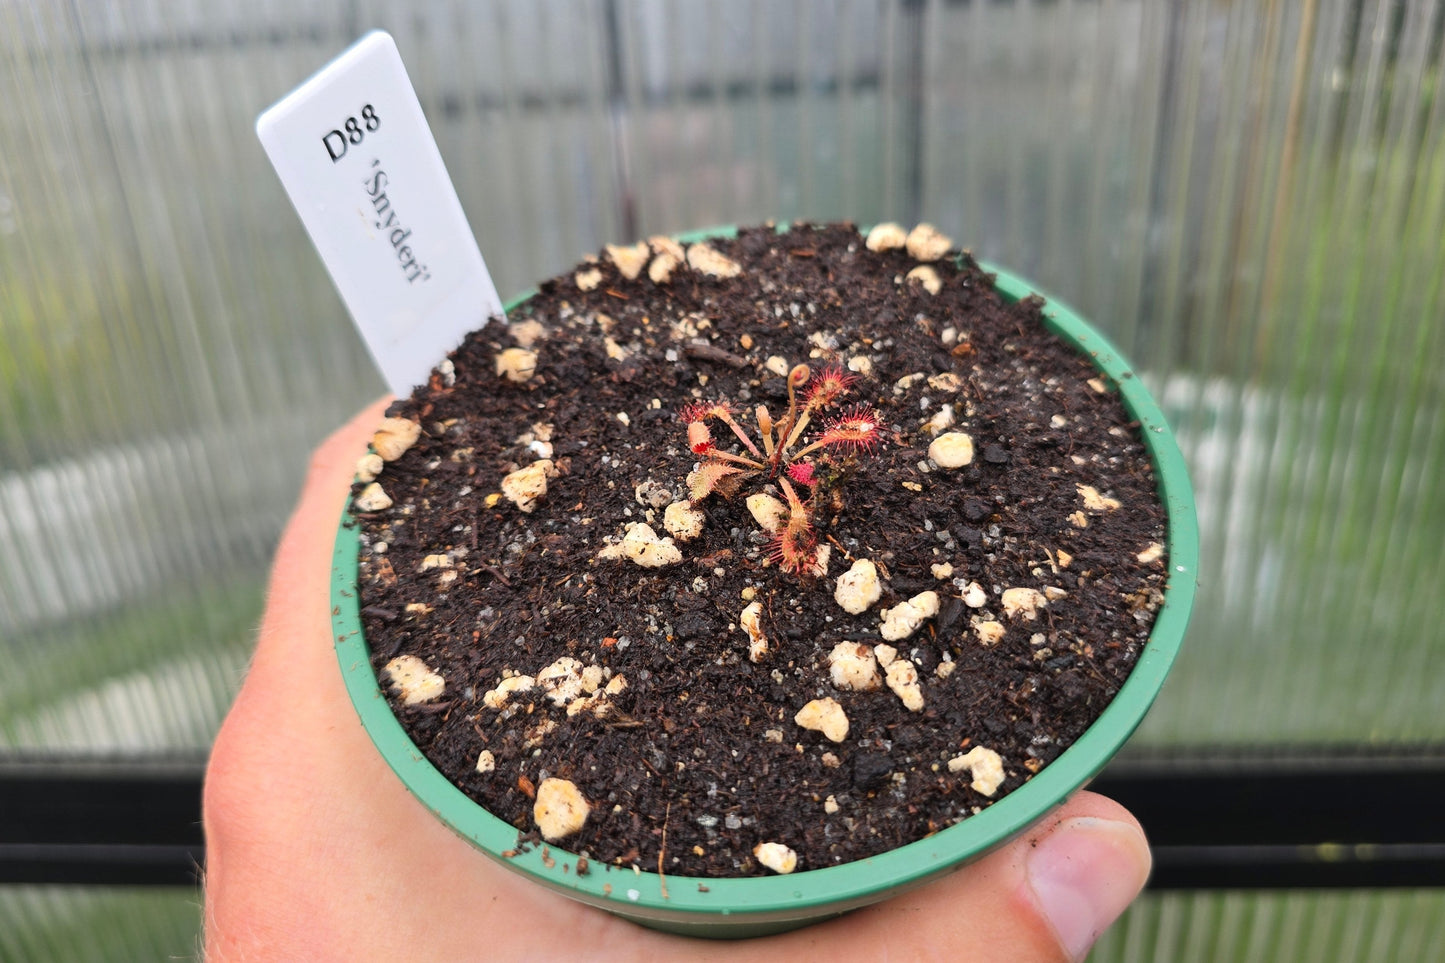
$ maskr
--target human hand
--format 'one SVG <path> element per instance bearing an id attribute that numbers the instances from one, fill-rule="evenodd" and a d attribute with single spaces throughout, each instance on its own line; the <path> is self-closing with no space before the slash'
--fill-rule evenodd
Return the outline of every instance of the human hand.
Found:
<path id="1" fill-rule="evenodd" d="M 318 448 L 296 510 L 280 542 L 254 661 L 213 748 L 205 786 L 204 823 L 207 844 L 205 934 L 208 960 L 461 960 L 531 956 L 622 959 L 789 959 L 805 951 L 813 958 L 1047 961 L 1077 959 L 1138 894 L 1149 872 L 1150 856 L 1142 831 L 1129 812 L 1104 797 L 1082 791 L 1023 836 L 956 873 L 885 902 L 789 934 L 730 943 L 695 940 L 651 931 L 554 894 L 510 873 L 459 839 L 408 793 L 376 752 L 355 716 L 334 657 L 329 608 L 330 551 L 353 470 L 385 408 L 378 401 Z"/>

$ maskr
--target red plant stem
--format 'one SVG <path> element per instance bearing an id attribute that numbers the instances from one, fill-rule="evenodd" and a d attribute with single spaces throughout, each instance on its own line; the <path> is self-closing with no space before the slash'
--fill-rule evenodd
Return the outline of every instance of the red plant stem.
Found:
<path id="1" fill-rule="evenodd" d="M 765 457 L 746 433 L 726 412 L 719 412 L 718 417 L 728 425 L 735 434 L 752 454 L 760 459 Z M 754 467 L 763 468 L 762 464 Z"/>
<path id="2" fill-rule="evenodd" d="M 714 448 L 706 453 L 706 457 L 710 459 L 716 459 L 728 461 L 745 466 L 753 470 L 764 471 L 768 468 L 767 464 L 743 456 L 734 454 Z"/>

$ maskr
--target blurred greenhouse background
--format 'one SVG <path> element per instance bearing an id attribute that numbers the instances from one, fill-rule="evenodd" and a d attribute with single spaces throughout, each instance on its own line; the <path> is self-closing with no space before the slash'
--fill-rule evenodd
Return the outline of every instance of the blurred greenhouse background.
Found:
<path id="1" fill-rule="evenodd" d="M 1204 538 L 1200 604 L 1176 672 L 1128 755 L 1332 752 L 1441 755 L 1445 727 L 1445 97 L 1441 96 L 1445 0 L 814 0 L 799 3 L 636 0 L 141 2 L 0 0 L 0 660 L 0 769 L 53 759 L 201 761 L 245 666 L 270 555 L 313 445 L 382 387 L 251 128 L 257 114 L 366 31 L 394 34 L 499 289 L 517 293 L 609 242 L 715 224 L 783 219 L 930 220 L 979 255 L 1033 279 L 1109 332 L 1163 402 L 1193 470 Z M 1326 893 L 1172 892 L 1148 894 L 1096 950 L 1095 960 L 1424 960 L 1445 944 L 1445 889 Z M 152 959 L 193 953 L 199 917 L 194 890 L 0 886 L 0 960 Z"/>

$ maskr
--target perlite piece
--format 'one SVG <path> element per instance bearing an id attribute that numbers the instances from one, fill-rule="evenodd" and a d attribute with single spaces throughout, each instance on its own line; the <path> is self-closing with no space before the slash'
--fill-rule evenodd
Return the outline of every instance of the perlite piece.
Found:
<path id="1" fill-rule="evenodd" d="M 501 480 L 501 493 L 524 513 L 531 513 L 535 508 L 537 503 L 547 492 L 547 479 L 553 467 L 550 460 L 542 459 L 507 475 Z"/>
<path id="2" fill-rule="evenodd" d="M 381 511 L 391 507 L 393 501 L 377 482 L 372 482 L 364 487 L 356 497 L 353 504 L 356 510 L 363 512 L 372 512 Z"/>
<path id="3" fill-rule="evenodd" d="M 738 622 L 749 637 L 749 659 L 754 663 L 759 663 L 765 658 L 769 650 L 769 643 L 765 632 L 762 627 L 762 613 L 763 607 L 761 602 L 752 602 L 744 608 Z"/>
<path id="4" fill-rule="evenodd" d="M 909 659 L 897 658 L 886 668 L 886 681 L 889 689 L 897 695 L 907 709 L 912 712 L 919 712 L 923 709 L 924 701 L 915 666 Z"/>
<path id="5" fill-rule="evenodd" d="M 769 534 L 775 534 L 786 522 L 790 511 L 782 501 L 767 493 L 755 493 L 747 497 L 746 506 L 750 513 L 761 528 Z"/>
<path id="6" fill-rule="evenodd" d="M 927 619 L 936 615 L 939 610 L 939 598 L 936 592 L 930 590 L 921 593 L 908 600 L 882 612 L 883 619 L 880 628 L 880 635 L 887 641 L 897 641 L 910 637 Z"/>
<path id="7" fill-rule="evenodd" d="M 380 455 L 373 452 L 369 452 L 357 461 L 355 469 L 355 479 L 363 484 L 373 482 L 382 473 L 384 466 L 384 462 Z"/>
<path id="8" fill-rule="evenodd" d="M 612 261 L 624 278 L 631 280 L 637 279 L 650 257 L 650 250 L 647 242 L 641 242 L 628 246 L 624 246 L 608 244 L 604 247 L 608 258 Z"/>
<path id="9" fill-rule="evenodd" d="M 1076 488 L 1083 501 L 1084 507 L 1087 511 L 1096 512 L 1105 512 L 1117 510 L 1121 507 L 1121 502 L 1116 499 L 1102 495 L 1095 487 L 1079 484 Z"/>
<path id="10" fill-rule="evenodd" d="M 641 567 L 656 568 L 681 562 L 683 557 L 671 538 L 659 538 L 651 527 L 641 522 L 630 525 L 621 545 L 623 555 Z"/>
<path id="11" fill-rule="evenodd" d="M 739 264 L 704 243 L 696 243 L 687 250 L 687 263 L 697 272 L 715 278 L 731 278 L 741 273 L 741 268 Z"/>
<path id="12" fill-rule="evenodd" d="M 578 271 L 574 275 L 574 280 L 580 291 L 590 291 L 596 289 L 602 281 L 602 271 L 595 267 L 589 267 Z"/>
<path id="13" fill-rule="evenodd" d="M 957 773 L 968 769 L 972 780 L 971 788 L 986 796 L 993 796 L 1006 777 L 1001 756 L 993 750 L 980 746 L 976 746 L 968 752 L 950 759 L 948 763 L 949 772 Z"/>
<path id="14" fill-rule="evenodd" d="M 813 700 L 804 705 L 796 714 L 794 720 L 796 724 L 805 729 L 819 732 L 831 741 L 836 743 L 841 742 L 848 736 L 849 722 L 841 705 L 830 697 Z"/>
<path id="15" fill-rule="evenodd" d="M 834 594 L 835 600 L 844 610 L 854 615 L 861 614 L 878 601 L 882 593 L 882 588 L 875 565 L 871 560 L 859 558 L 855 560 L 849 570 L 839 577 Z"/>
<path id="16" fill-rule="evenodd" d="M 533 809 L 534 820 L 544 839 L 554 843 L 583 829 L 591 807 L 576 785 L 568 780 L 552 777 L 543 780 L 537 791 Z"/>
<path id="17" fill-rule="evenodd" d="M 779 874 L 787 874 L 795 871 L 798 861 L 797 854 L 790 848 L 782 844 L 774 842 L 765 842 L 756 846 L 753 851 L 755 858 L 765 867 Z"/>
<path id="18" fill-rule="evenodd" d="M 964 467 L 972 463 L 974 456 L 974 442 L 968 434 L 961 432 L 947 432 L 936 437 L 929 446 L 928 455 L 940 468 L 953 469 Z"/>
<path id="19" fill-rule="evenodd" d="M 689 499 L 668 504 L 664 512 L 663 525 L 671 536 L 681 541 L 688 541 L 699 536 L 702 532 L 706 517 L 703 513 L 695 508 Z"/>
<path id="20" fill-rule="evenodd" d="M 534 687 L 536 681 L 530 676 L 518 675 L 501 680 L 497 686 L 483 695 L 483 703 L 486 707 L 496 710 L 503 708 L 513 694 L 519 692 L 528 691 Z"/>
<path id="21" fill-rule="evenodd" d="M 670 283 L 673 273 L 685 261 L 685 253 L 680 243 L 666 236 L 653 236 L 647 240 L 655 256 L 648 267 L 648 275 L 654 284 L 665 284 Z"/>
<path id="22" fill-rule="evenodd" d="M 1022 618 L 1029 621 L 1036 619 L 1038 610 L 1047 605 L 1049 601 L 1045 595 L 1037 590 L 1030 588 L 1015 587 L 1003 590 L 1001 601 L 1006 616 L 1012 619 Z"/>
<path id="23" fill-rule="evenodd" d="M 502 350 L 495 357 L 496 375 L 514 383 L 523 383 L 529 380 L 535 372 L 537 361 L 537 353 L 523 348 L 513 347 Z"/>
<path id="24" fill-rule="evenodd" d="M 400 655 L 389 661 L 382 670 L 406 705 L 415 705 L 431 701 L 441 696 L 445 688 L 444 679 L 415 655 Z"/>
<path id="25" fill-rule="evenodd" d="M 384 418 L 374 434 L 371 442 L 373 450 L 385 461 L 389 462 L 397 460 L 418 441 L 421 431 L 421 425 L 408 419 L 395 417 Z"/>
<path id="26" fill-rule="evenodd" d="M 882 681 L 879 674 L 878 663 L 870 646 L 862 643 L 845 641 L 835 645 L 828 656 L 831 681 L 836 688 L 853 691 L 866 691 L 880 688 Z"/>
<path id="27" fill-rule="evenodd" d="M 912 229 L 907 236 L 905 245 L 910 256 L 919 261 L 926 262 L 936 261 L 944 257 L 952 247 L 953 241 L 929 223 L 920 223 Z"/>
<path id="28" fill-rule="evenodd" d="M 981 620 L 973 625 L 975 633 L 981 644 L 987 647 L 997 644 L 1005 636 L 1006 628 L 1002 623 L 994 620 Z"/>
<path id="29" fill-rule="evenodd" d="M 935 269 L 927 265 L 920 265 L 910 270 L 905 277 L 906 281 L 918 281 L 929 295 L 937 295 L 942 288 L 942 281 Z"/>
<path id="30" fill-rule="evenodd" d="M 904 247 L 907 239 L 907 235 L 902 226 L 894 222 L 886 222 L 874 226 L 869 232 L 865 240 L 865 245 L 870 251 L 879 252 L 898 249 Z"/>

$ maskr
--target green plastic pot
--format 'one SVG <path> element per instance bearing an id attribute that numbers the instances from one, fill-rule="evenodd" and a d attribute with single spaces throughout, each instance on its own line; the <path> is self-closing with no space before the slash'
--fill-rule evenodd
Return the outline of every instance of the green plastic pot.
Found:
<path id="1" fill-rule="evenodd" d="M 357 593 L 358 531 L 344 516 L 336 537 L 331 591 L 337 654 L 354 707 L 376 747 L 410 792 L 456 833 L 512 871 L 554 891 L 651 928 L 700 937 L 743 938 L 786 931 L 880 901 L 958 869 L 1018 835 L 1091 780 L 1131 736 L 1158 694 L 1182 642 L 1195 594 L 1199 542 L 1193 494 L 1182 454 L 1157 404 L 1116 349 L 1076 313 L 1050 297 L 1043 311 L 1046 326 L 1091 361 L 1118 389 L 1127 410 L 1140 424 L 1167 512 L 1167 542 L 1170 578 L 1151 636 L 1130 676 L 1098 720 L 1071 746 L 1033 778 L 981 812 L 927 838 L 886 853 L 842 865 L 779 876 L 733 879 L 665 876 L 594 862 L 587 876 L 576 875 L 577 855 L 550 846 L 547 858 L 538 846 L 514 855 L 519 831 L 469 799 L 428 761 L 399 724 L 379 688 L 361 628 Z M 983 268 L 997 274 L 997 289 L 1012 302 L 1038 291 L 1032 284 L 985 264 Z M 731 227 L 680 236 L 684 242 L 737 233 Z M 533 295 L 529 291 L 506 305 L 509 311 Z"/>

